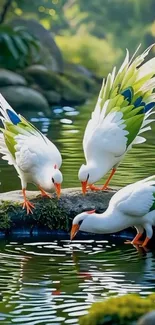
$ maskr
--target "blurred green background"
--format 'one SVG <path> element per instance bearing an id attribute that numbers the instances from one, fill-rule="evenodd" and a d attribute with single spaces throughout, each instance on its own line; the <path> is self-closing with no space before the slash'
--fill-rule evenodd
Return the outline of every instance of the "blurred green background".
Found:
<path id="1" fill-rule="evenodd" d="M 82 64 L 96 74 L 102 76 L 106 75 L 110 70 L 113 64 L 119 63 L 124 55 L 124 51 L 126 47 L 133 51 L 140 42 L 143 49 L 151 43 L 154 42 L 155 32 L 155 25 L 154 2 L 153 0 L 144 1 L 140 0 L 95 0 L 91 1 L 75 0 L 10 0 L 1 0 L 0 5 L 1 18 L 0 19 L 1 26 L 5 23 L 9 23 L 13 20 L 18 18 L 31 19 L 35 19 L 51 32 L 56 41 L 57 45 L 61 49 L 64 60 L 73 63 Z"/>

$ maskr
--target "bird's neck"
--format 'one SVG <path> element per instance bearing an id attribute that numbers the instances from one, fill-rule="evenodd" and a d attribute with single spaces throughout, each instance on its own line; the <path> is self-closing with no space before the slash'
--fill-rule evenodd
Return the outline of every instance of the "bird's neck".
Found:
<path id="1" fill-rule="evenodd" d="M 50 166 L 45 166 L 42 168 L 39 169 L 41 170 L 38 170 L 34 176 L 35 179 L 34 182 L 35 183 L 42 187 L 43 189 L 48 191 L 52 190 L 53 186 L 52 179 L 52 167 Z"/>
<path id="2" fill-rule="evenodd" d="M 91 230 L 87 228 L 85 231 L 97 233 L 104 233 L 102 234 L 114 233 L 122 230 L 130 226 L 130 218 L 128 218 L 117 210 L 112 210 L 108 208 L 104 213 L 100 214 L 94 214 L 94 218 L 92 218 L 90 225 Z"/>
<path id="3" fill-rule="evenodd" d="M 97 182 L 99 180 L 111 170 L 112 167 L 113 169 L 114 163 L 114 162 L 111 156 L 112 155 L 105 155 L 105 157 L 101 157 L 94 159 L 96 160 L 91 160 L 89 163 L 89 165 L 92 171 L 94 176 L 94 181 L 92 182 Z"/>

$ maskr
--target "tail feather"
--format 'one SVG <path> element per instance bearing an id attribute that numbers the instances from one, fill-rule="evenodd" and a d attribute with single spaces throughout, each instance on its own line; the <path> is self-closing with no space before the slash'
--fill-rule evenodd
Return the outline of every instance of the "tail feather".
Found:
<path id="1" fill-rule="evenodd" d="M 20 121 L 21 123 L 21 121 L 18 115 L 12 108 L 4 98 L 0 92 L 0 113 L 2 114 L 3 118 L 1 117 L 2 122 L 5 121 L 11 122 L 11 123 L 15 125 L 19 123 Z"/>

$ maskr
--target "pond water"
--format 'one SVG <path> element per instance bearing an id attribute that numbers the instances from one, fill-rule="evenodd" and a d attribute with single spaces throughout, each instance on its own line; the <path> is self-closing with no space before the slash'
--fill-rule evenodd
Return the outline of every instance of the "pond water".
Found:
<path id="1" fill-rule="evenodd" d="M 63 187 L 75 187 L 80 186 L 77 175 L 79 168 L 84 161 L 82 146 L 82 140 L 85 127 L 95 104 L 95 100 L 82 106 L 78 107 L 55 107 L 51 108 L 52 114 L 51 119 L 44 116 L 43 112 L 33 112 L 23 111 L 22 114 L 33 123 L 55 143 L 61 151 L 63 159 L 62 170 L 64 177 Z M 155 174 L 155 123 L 152 132 L 146 133 L 147 137 L 147 142 L 132 149 L 121 164 L 110 185 L 119 186 L 123 186 L 140 179 Z M 12 166 L 8 166 L 6 161 L 0 160 L 0 192 L 18 189 L 20 188 L 20 181 L 17 176 L 16 172 Z M 30 184 L 29 189 L 33 188 Z M 99 184 L 103 184 L 102 180 Z"/>
<path id="2" fill-rule="evenodd" d="M 97 301 L 113 295 L 119 295 L 135 292 L 146 295 L 155 291 L 155 252 L 151 251 L 147 253 L 143 251 L 138 251 L 133 247 L 128 245 L 124 245 L 122 240 L 117 241 L 113 239 L 93 242 L 93 240 L 81 241 L 74 241 L 71 245 L 68 240 L 57 240 L 50 238 L 49 242 L 42 240 L 38 242 L 28 241 L 24 242 L 0 241 L 0 324 L 7 325 L 13 324 L 18 325 L 53 325 L 78 324 L 78 317 L 85 314 L 93 301 Z"/>

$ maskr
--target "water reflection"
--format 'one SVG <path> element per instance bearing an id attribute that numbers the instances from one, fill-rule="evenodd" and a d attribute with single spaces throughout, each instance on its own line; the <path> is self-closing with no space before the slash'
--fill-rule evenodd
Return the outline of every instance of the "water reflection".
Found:
<path id="1" fill-rule="evenodd" d="M 42 112 L 21 112 L 25 117 L 33 123 L 55 143 L 61 151 L 63 159 L 62 171 L 64 175 L 63 187 L 74 187 L 80 185 L 77 176 L 79 168 L 84 161 L 82 145 L 83 134 L 88 120 L 90 117 L 95 102 L 93 103 L 87 103 L 86 105 L 79 107 L 70 107 L 66 106 L 62 107 L 52 107 L 52 119 L 46 118 Z M 155 162 L 155 124 L 152 132 L 146 132 L 147 142 L 134 148 L 126 157 L 120 166 L 110 185 L 123 186 L 130 183 L 151 175 L 155 173 L 154 160 Z M 0 189 L 1 192 L 20 188 L 20 181 L 13 167 L 7 165 L 5 161 L 0 160 L 0 168 L 1 172 L 0 177 L 1 184 Z M 101 180 L 99 184 L 104 183 Z M 9 181 L 11 178 L 11 184 Z M 31 185 L 29 188 L 33 188 Z"/>
<path id="2" fill-rule="evenodd" d="M 145 295 L 155 291 L 155 252 L 141 253 L 137 251 L 134 247 L 128 247 L 119 242 L 116 246 L 112 239 L 109 241 L 100 241 L 94 242 L 93 240 L 83 241 L 76 241 L 71 245 L 67 240 L 44 242 L 46 241 L 36 242 L 17 243 L 15 242 L 1 242 L 0 247 L 0 320 L 4 324 L 19 324 L 34 325 L 39 323 L 44 325 L 51 324 L 74 324 L 78 324 L 78 316 L 86 313 L 93 301 L 98 301 L 112 295 L 120 295 L 128 293 L 135 292 Z"/>

